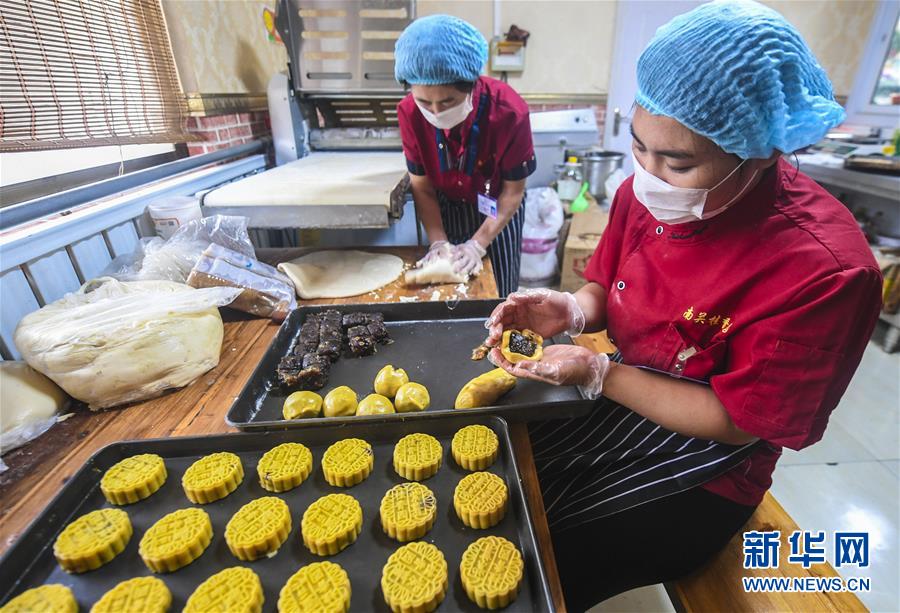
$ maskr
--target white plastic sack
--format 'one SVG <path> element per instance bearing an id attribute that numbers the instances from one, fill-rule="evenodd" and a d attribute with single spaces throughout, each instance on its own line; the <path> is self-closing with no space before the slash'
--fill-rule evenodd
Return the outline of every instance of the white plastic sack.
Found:
<path id="1" fill-rule="evenodd" d="M 558 264 L 557 249 L 559 232 L 564 220 L 563 206 L 555 189 L 549 188 L 528 189 L 525 205 L 525 218 L 523 228 L 522 252 L 520 268 L 521 281 L 529 282 L 546 280 L 556 275 Z"/>
<path id="2" fill-rule="evenodd" d="M 526 194 L 525 209 L 525 218 L 523 228 L 523 237 L 537 239 L 557 238 L 564 221 L 564 213 L 562 204 L 556 191 L 548 187 L 529 189 Z"/>
<path id="3" fill-rule="evenodd" d="M 183 387 L 218 364 L 223 336 L 223 325 L 217 307 L 227 305 L 240 293 L 240 289 L 223 287 L 194 289 L 182 284 L 168 281 L 120 282 L 110 278 L 100 278 L 87 283 L 77 291 L 24 317 L 14 332 L 15 344 L 28 364 L 54 381 L 74 398 L 84 401 L 94 410 L 159 396 L 166 389 Z"/>
<path id="4" fill-rule="evenodd" d="M 109 264 L 100 276 L 109 276 L 122 281 L 143 281 L 166 280 L 184 283 L 203 252 L 211 244 L 219 245 L 250 258 L 255 258 L 255 252 L 249 237 L 247 217 L 215 215 L 190 222 L 181 227 L 166 241 L 159 237 L 143 238 L 133 253 L 118 257 Z"/>

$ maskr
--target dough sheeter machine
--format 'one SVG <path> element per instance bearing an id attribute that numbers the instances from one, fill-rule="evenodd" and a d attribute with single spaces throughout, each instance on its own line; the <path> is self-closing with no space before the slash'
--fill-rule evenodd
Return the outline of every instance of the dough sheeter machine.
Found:
<path id="1" fill-rule="evenodd" d="M 288 72 L 274 75 L 268 86 L 268 100 L 277 166 L 206 193 L 202 202 L 211 212 L 249 217 L 252 228 L 386 228 L 402 217 L 409 183 L 397 122 L 396 106 L 406 93 L 394 79 L 394 43 L 402 31 L 415 18 L 415 0 L 278 0 L 275 25 L 289 55 Z"/>

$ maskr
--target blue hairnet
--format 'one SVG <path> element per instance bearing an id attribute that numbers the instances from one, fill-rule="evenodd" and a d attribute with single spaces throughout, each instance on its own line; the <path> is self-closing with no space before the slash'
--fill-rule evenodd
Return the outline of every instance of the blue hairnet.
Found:
<path id="1" fill-rule="evenodd" d="M 484 37 L 474 26 L 463 20 L 449 15 L 433 15 L 415 20 L 402 33 L 395 44 L 395 77 L 397 81 L 425 85 L 447 84 L 462 81 L 473 82 L 477 80 L 488 57 L 488 46 Z"/>
<path id="2" fill-rule="evenodd" d="M 638 90 L 636 102 L 651 113 L 671 117 L 693 131 L 710 139 L 727 152 L 745 159 L 770 157 L 774 150 L 788 153 L 819 141 L 827 131 L 844 120 L 845 112 L 834 100 L 831 83 L 800 35 L 779 13 L 750 0 L 716 0 L 675 18 L 659 29 L 638 60 L 637 72 Z"/>

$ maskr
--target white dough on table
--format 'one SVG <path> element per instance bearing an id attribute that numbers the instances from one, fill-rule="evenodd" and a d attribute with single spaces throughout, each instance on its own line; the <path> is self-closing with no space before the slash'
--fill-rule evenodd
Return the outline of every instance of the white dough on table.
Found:
<path id="1" fill-rule="evenodd" d="M 449 259 L 441 258 L 433 261 L 420 268 L 414 268 L 406 272 L 404 278 L 405 285 L 422 285 L 456 283 L 464 283 L 468 280 L 468 276 L 455 271 L 452 263 Z"/>
<path id="2" fill-rule="evenodd" d="M 330 250 L 313 252 L 291 261 L 279 264 L 277 268 L 289 276 L 300 299 L 337 298 L 355 296 L 376 290 L 392 282 L 401 274 L 403 267 L 403 260 L 395 255 L 357 251 Z"/>

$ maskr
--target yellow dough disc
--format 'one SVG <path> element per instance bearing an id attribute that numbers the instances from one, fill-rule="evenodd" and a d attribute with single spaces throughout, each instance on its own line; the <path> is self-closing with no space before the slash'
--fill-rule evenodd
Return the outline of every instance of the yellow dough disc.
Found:
<path id="1" fill-rule="evenodd" d="M 288 579 L 279 594 L 278 613 L 345 613 L 349 610 L 351 598 L 351 585 L 347 573 L 337 564 L 325 561 L 313 563 L 303 567 Z"/>
<path id="2" fill-rule="evenodd" d="M 0 608 L 0 613 L 78 613 L 78 604 L 70 588 L 59 584 L 49 584 L 27 590 L 9 601 L 6 605 Z"/>
<path id="3" fill-rule="evenodd" d="M 110 503 L 118 505 L 130 504 L 146 498 L 156 492 L 164 483 L 167 477 L 167 471 L 163 460 L 160 456 L 153 454 L 140 454 L 123 459 L 107 470 L 101 480 L 100 486 L 103 494 Z"/>
<path id="4" fill-rule="evenodd" d="M 301 534 L 304 545 L 313 553 L 321 556 L 334 555 L 355 542 L 362 529 L 362 509 L 357 500 L 347 494 L 330 494 L 318 499 L 309 506 L 303 515 L 301 523 Z"/>
<path id="5" fill-rule="evenodd" d="M 107 592 L 94 605 L 91 609 L 91 613 L 166 613 L 170 608 L 172 601 L 171 593 L 163 581 L 155 577 L 147 576 L 123 581 Z"/>
<path id="6" fill-rule="evenodd" d="M 483 425 L 469 425 L 456 432 L 451 443 L 451 454 L 459 466 L 469 471 L 482 471 L 491 466 L 497 459 L 499 452 L 499 443 L 497 435 L 489 428 Z"/>
<path id="7" fill-rule="evenodd" d="M 80 573 L 95 569 L 107 563 L 124 550 L 133 533 L 133 528 L 127 513 L 119 509 L 101 509 L 82 515 L 67 526 L 56 539 L 54 546 L 54 554 L 61 567 L 68 572 Z"/>
<path id="8" fill-rule="evenodd" d="M 492 527 L 501 521 L 505 514 L 508 498 L 508 492 L 507 487 L 503 479 L 489 472 L 475 472 L 463 478 L 455 488 L 453 501 L 456 512 L 461 521 L 468 527 L 482 529 Z"/>
<path id="9" fill-rule="evenodd" d="M 445 597 L 448 586 L 448 567 L 443 554 L 435 545 L 421 541 L 417 541 L 400 547 L 391 555 L 383 569 L 381 584 L 385 602 L 396 613 L 428 613 L 436 609 Z"/>
<path id="10" fill-rule="evenodd" d="M 252 570 L 242 567 L 231 567 L 213 575 L 199 585 L 187 600 L 183 613 L 261 613 L 264 601 L 264 595 L 262 585 L 258 576 Z"/>
<path id="11" fill-rule="evenodd" d="M 139 555 L 151 571 L 159 573 L 174 571 L 189 564 L 202 555 L 212 539 L 213 531 L 209 516 L 204 510 L 196 508 L 184 508 L 165 515 L 150 527 L 141 539 L 139 547 Z"/>
<path id="12" fill-rule="evenodd" d="M 374 456 L 371 445 L 362 439 L 351 438 L 338 441 L 329 447 L 325 452 L 322 459 L 322 468 L 326 481 L 331 485 L 343 487 L 350 487 L 359 483 L 366 479 L 372 471 L 374 464 Z"/>
<path id="13" fill-rule="evenodd" d="M 393 467 L 400 476 L 413 481 L 421 481 L 429 478 L 438 472 L 442 461 L 442 448 L 440 442 L 429 434 L 415 433 L 403 437 L 395 446 L 393 454 Z"/>
<path id="14" fill-rule="evenodd" d="M 435 522 L 437 509 L 437 501 L 431 490 L 420 483 L 401 483 L 387 491 L 381 502 L 380 509 L 380 516 L 383 529 L 387 535 L 401 542 L 408 542 L 422 537 L 431 529 Z"/>
<path id="15" fill-rule="evenodd" d="M 307 447 L 299 443 L 283 443 L 273 448 L 264 454 L 257 465 L 257 471 L 261 486 L 265 489 L 272 492 L 282 492 L 290 490 L 302 484 L 309 475 L 312 469 L 312 454 Z"/>
<path id="16" fill-rule="evenodd" d="M 225 534 L 226 543 L 231 551 L 238 559 L 249 561 L 275 553 L 288 537 L 292 525 L 290 511 L 287 504 L 282 499 L 272 496 L 268 496 L 254 500 L 240 508 L 226 525 Z"/>
<path id="17" fill-rule="evenodd" d="M 235 454 L 228 452 L 219 452 L 200 458 L 189 467 L 182 478 L 182 485 L 186 495 L 191 502 L 205 504 L 218 500 L 227 496 L 236 489 L 243 479 L 244 473 L 240 458 Z"/>
<path id="18" fill-rule="evenodd" d="M 463 554 L 460 566 L 460 575 L 463 587 L 469 598 L 483 609 L 496 609 L 506 607 L 516 598 L 519 585 L 523 577 L 524 565 L 522 555 L 513 543 L 503 537 L 489 536 L 481 538 L 470 544 Z"/>

